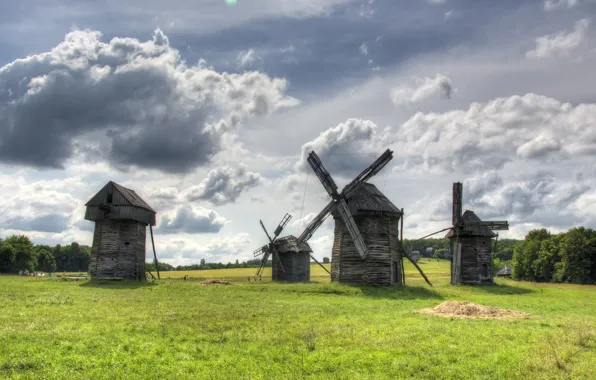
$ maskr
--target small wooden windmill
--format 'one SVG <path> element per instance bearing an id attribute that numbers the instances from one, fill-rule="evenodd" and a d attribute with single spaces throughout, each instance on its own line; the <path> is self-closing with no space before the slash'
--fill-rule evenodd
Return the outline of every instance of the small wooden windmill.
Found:
<path id="1" fill-rule="evenodd" d="M 311 258 L 318 264 L 322 266 L 325 271 L 330 272 L 312 256 L 312 250 L 306 242 L 299 243 L 296 237 L 291 235 L 278 238 L 284 228 L 293 216 L 286 214 L 274 232 L 274 237 L 271 238 L 261 220 L 260 223 L 270 243 L 265 245 L 254 251 L 254 257 L 263 256 L 260 267 L 257 272 L 257 276 L 261 276 L 269 256 L 272 256 L 272 281 L 297 282 L 308 282 L 310 279 L 310 260 Z"/>
<path id="2" fill-rule="evenodd" d="M 396 207 L 373 185 L 366 182 L 385 167 L 392 158 L 392 152 L 388 149 L 373 163 L 338 193 L 337 186 L 314 151 L 310 153 L 307 160 L 328 193 L 332 198 L 330 202 L 311 222 L 298 239 L 298 243 L 307 242 L 329 214 L 333 215 L 335 222 L 335 235 L 332 256 L 332 265 L 331 276 L 333 281 L 357 284 L 380 285 L 403 284 L 403 259 L 398 224 L 404 212 Z"/>
<path id="3" fill-rule="evenodd" d="M 462 215 L 462 200 L 463 186 L 461 182 L 453 183 L 452 226 L 446 237 L 450 239 L 451 250 L 453 254 L 451 268 L 451 284 L 472 284 L 493 283 L 492 258 L 492 238 L 497 237 L 493 230 L 508 230 L 508 221 L 481 221 L 472 210 L 466 210 Z"/>

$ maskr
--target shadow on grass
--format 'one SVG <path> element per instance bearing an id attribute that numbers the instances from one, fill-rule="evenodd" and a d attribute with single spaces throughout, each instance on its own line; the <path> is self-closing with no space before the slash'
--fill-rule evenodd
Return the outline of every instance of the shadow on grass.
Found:
<path id="1" fill-rule="evenodd" d="M 152 287 L 158 285 L 158 283 L 151 281 L 144 281 L 122 280 L 87 280 L 78 286 L 85 287 L 97 288 L 112 289 L 132 289 Z"/>
<path id="2" fill-rule="evenodd" d="M 495 284 L 491 285 L 487 285 L 473 286 L 487 293 L 493 294 L 506 295 L 515 295 L 531 293 L 536 292 L 531 289 L 513 286 L 505 284 Z"/>

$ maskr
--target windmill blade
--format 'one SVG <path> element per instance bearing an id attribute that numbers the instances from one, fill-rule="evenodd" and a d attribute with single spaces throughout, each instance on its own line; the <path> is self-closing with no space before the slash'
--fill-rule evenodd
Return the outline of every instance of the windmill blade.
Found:
<path id="1" fill-rule="evenodd" d="M 481 227 L 485 227 L 491 230 L 508 230 L 508 221 L 467 221 L 463 223 L 464 229 L 469 229 L 473 230 Z"/>
<path id="2" fill-rule="evenodd" d="M 328 215 L 337 207 L 338 203 L 332 200 L 309 224 L 304 231 L 299 237 L 297 241 L 298 245 L 308 241 L 320 226 Z"/>
<path id="3" fill-rule="evenodd" d="M 461 224 L 462 220 L 462 199 L 463 187 L 462 183 L 458 182 L 453 184 L 453 190 L 452 213 L 452 225 L 457 226 Z"/>
<path id="4" fill-rule="evenodd" d="M 270 255 L 270 253 L 267 249 L 267 251 L 265 251 L 265 255 L 264 255 L 259 268 L 257 272 L 256 276 L 260 276 L 264 270 L 264 267 Z"/>
<path id="5" fill-rule="evenodd" d="M 273 240 L 275 241 L 276 239 L 288 223 L 292 217 L 291 215 L 286 213 L 282 220 L 274 232 L 274 236 Z"/>
<path id="6" fill-rule="evenodd" d="M 323 166 L 321 161 L 314 151 L 311 151 L 307 160 L 313 170 L 323 185 L 325 189 L 333 199 L 337 199 L 339 195 L 337 191 L 337 186 L 328 172 Z"/>
<path id="7" fill-rule="evenodd" d="M 268 246 L 266 245 L 263 246 L 254 251 L 253 252 L 254 257 L 257 257 L 267 252 L 267 250 Z"/>
<path id="8" fill-rule="evenodd" d="M 285 273 L 285 269 L 283 267 L 279 253 L 273 244 L 271 246 L 273 254 L 276 256 L 279 268 L 281 269 L 281 271 Z"/>
<path id="9" fill-rule="evenodd" d="M 271 244 L 273 241 L 269 235 L 262 221 L 260 219 L 260 224 L 265 233 L 268 238 Z"/>
<path id="10" fill-rule="evenodd" d="M 368 251 L 367 247 L 352 216 L 347 204 L 343 198 L 338 202 L 338 210 L 341 217 L 345 224 L 360 255 L 362 259 L 366 258 Z"/>
<path id="11" fill-rule="evenodd" d="M 377 160 L 357 176 L 354 180 L 343 188 L 342 193 L 345 198 L 348 198 L 356 192 L 364 183 L 383 169 L 386 165 L 393 157 L 391 150 L 387 149 Z"/>

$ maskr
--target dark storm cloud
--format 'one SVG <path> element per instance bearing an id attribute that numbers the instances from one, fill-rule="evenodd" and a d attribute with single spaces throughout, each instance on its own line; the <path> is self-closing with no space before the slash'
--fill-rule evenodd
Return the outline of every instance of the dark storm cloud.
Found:
<path id="1" fill-rule="evenodd" d="M 284 95 L 287 82 L 255 72 L 240 74 L 219 73 L 201 63 L 196 66 L 187 66 L 176 49 L 170 48 L 168 39 L 160 30 L 156 31 L 152 41 L 143 42 L 129 38 L 115 38 L 107 43 L 99 41 L 100 33 L 80 30 L 69 33 L 63 42 L 49 52 L 14 61 L 0 69 L 0 161 L 43 168 L 62 168 L 89 134 L 100 132 L 100 151 L 104 158 L 116 167 L 123 169 L 132 166 L 156 169 L 169 172 L 186 172 L 206 163 L 221 149 L 221 137 L 243 119 L 268 114 L 283 106 L 296 104 L 295 100 Z"/>

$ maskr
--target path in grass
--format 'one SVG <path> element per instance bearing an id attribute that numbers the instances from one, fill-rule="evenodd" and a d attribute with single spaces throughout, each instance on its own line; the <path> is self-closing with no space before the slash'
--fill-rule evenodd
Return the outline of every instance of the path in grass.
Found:
<path id="1" fill-rule="evenodd" d="M 43 278 L 0 277 L 0 378 L 224 378 L 241 379 L 318 378 L 341 379 L 367 378 L 376 379 L 416 378 L 481 379 L 596 378 L 596 287 L 518 283 L 500 280 L 498 285 L 481 287 L 452 286 L 448 284 L 448 263 L 424 260 L 422 266 L 435 286 L 431 289 L 411 273 L 406 289 L 356 287 L 325 283 L 313 284 L 283 284 L 240 281 L 228 286 L 199 286 L 200 281 L 162 280 L 158 284 L 74 282 Z M 419 309 L 433 307 L 446 300 L 462 300 L 532 313 L 535 317 L 525 320 L 483 320 L 442 318 L 414 313 Z"/>

